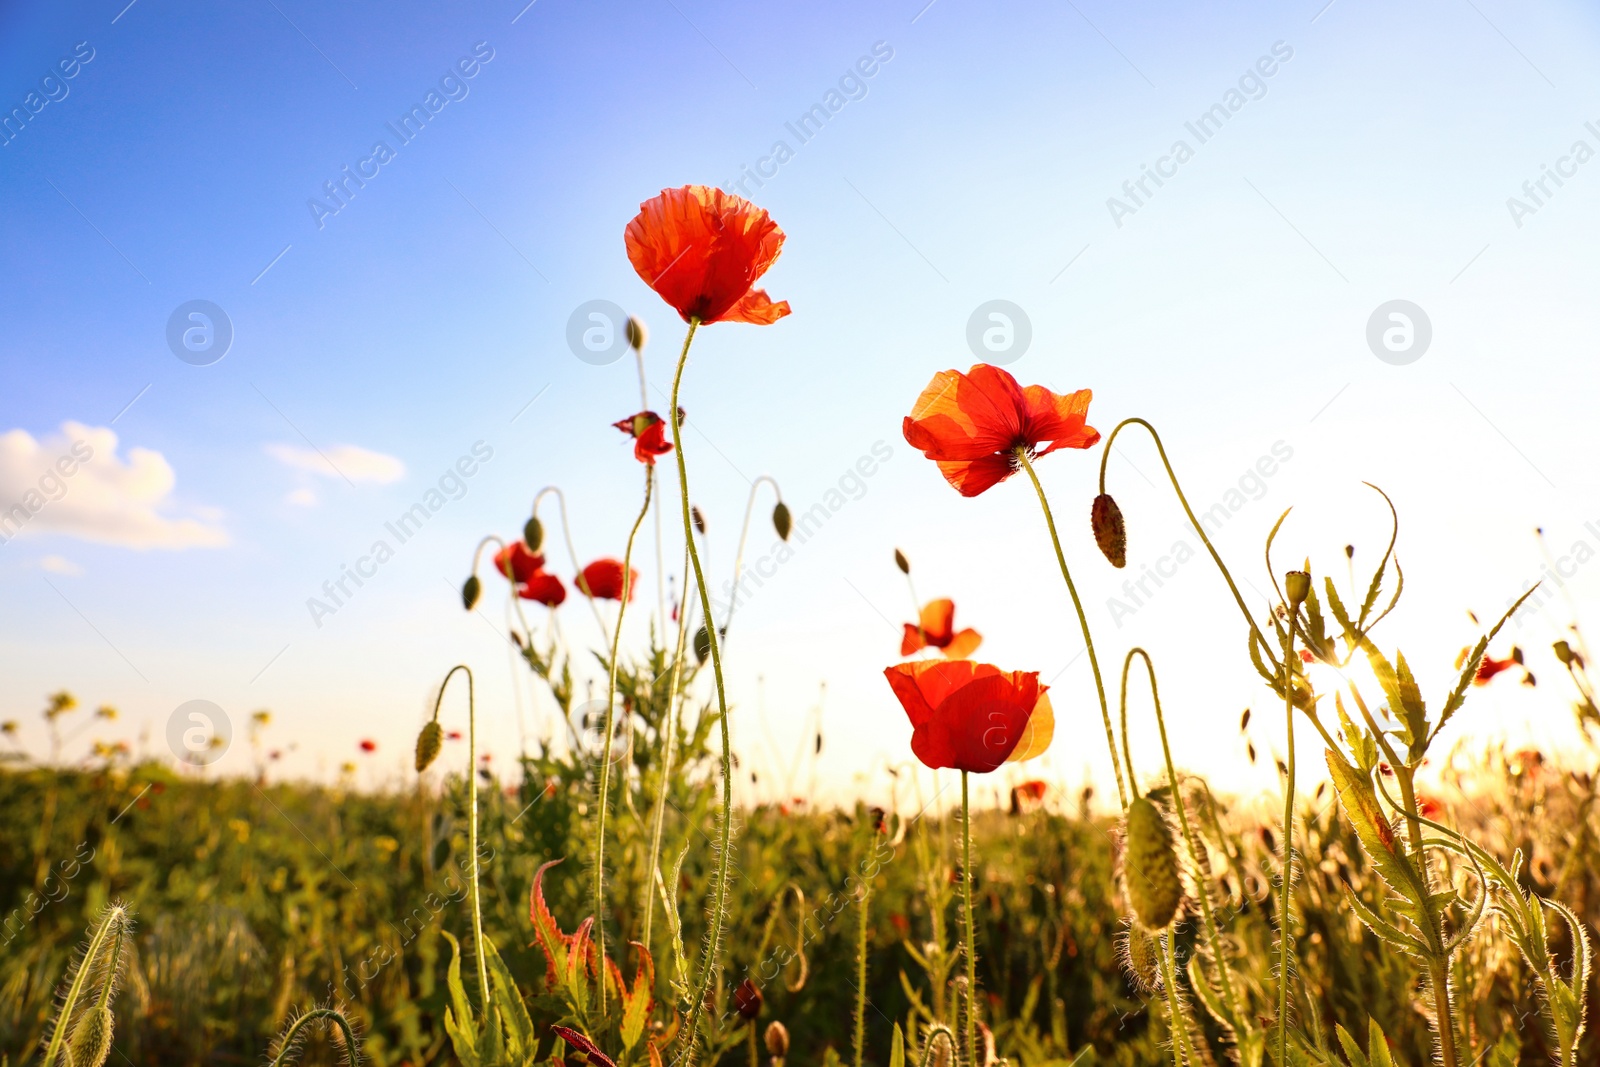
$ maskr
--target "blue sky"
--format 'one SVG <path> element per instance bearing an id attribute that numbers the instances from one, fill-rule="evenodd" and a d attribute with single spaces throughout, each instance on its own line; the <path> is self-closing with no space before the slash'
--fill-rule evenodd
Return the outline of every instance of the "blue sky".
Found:
<path id="1" fill-rule="evenodd" d="M 1386 512 L 1361 481 L 1382 483 L 1401 507 L 1408 596 L 1389 633 L 1438 692 L 1458 650 L 1545 566 L 1531 530 L 1542 523 L 1558 557 L 1600 541 L 1593 423 L 1597 206 L 1600 136 L 1596 16 L 1579 5 L 1470 2 L 1114 6 L 1082 3 L 733 4 L 678 0 L 423 5 L 117 2 L 0 8 L 0 107 L 27 112 L 0 150 L 3 255 L 0 508 L 19 500 L 74 438 L 103 446 L 0 552 L 5 677 L 0 709 L 40 751 L 42 695 L 60 687 L 123 710 L 117 725 L 82 735 L 161 741 L 173 707 L 212 699 L 235 720 L 271 707 L 288 774 L 330 774 L 364 736 L 380 740 L 371 778 L 400 767 L 432 684 L 458 660 L 480 669 L 488 733 L 504 758 L 516 751 L 518 707 L 536 735 L 550 703 L 507 665 L 499 589 L 471 616 L 455 600 L 478 537 L 516 532 L 540 486 L 565 488 L 581 555 L 620 554 L 641 478 L 614 421 L 638 408 L 632 360 L 594 367 L 565 343 L 568 316 L 586 300 L 611 300 L 648 322 L 652 404 L 661 408 L 682 326 L 630 270 L 620 232 L 641 201 L 668 185 L 735 181 L 785 141 L 793 157 L 748 192 L 789 234 L 766 288 L 795 312 L 774 327 L 718 326 L 701 332 L 685 385 L 693 495 L 710 516 L 713 570 L 727 575 L 750 479 L 768 472 L 797 511 L 811 507 L 881 440 L 891 456 L 741 611 L 729 658 L 738 743 L 758 765 L 784 766 L 826 681 L 824 778 L 841 790 L 907 755 L 908 728 L 881 679 L 911 601 L 889 553 L 906 549 L 922 596 L 951 595 L 995 662 L 1053 677 L 1063 731 L 1044 773 L 1066 782 L 1105 772 L 1092 685 L 1033 497 L 1023 482 L 963 501 L 899 437 L 899 421 L 932 372 L 970 364 L 968 317 L 992 298 L 1024 308 L 1033 340 L 1009 370 L 1059 389 L 1093 387 L 1095 426 L 1140 414 L 1159 426 L 1195 504 L 1206 509 L 1247 479 L 1217 543 L 1259 589 L 1261 538 L 1291 503 L 1282 556 L 1341 576 L 1346 542 L 1369 562 L 1381 548 Z M 1110 672 L 1135 641 L 1157 656 L 1181 761 L 1252 783 L 1236 718 L 1255 703 L 1262 751 L 1277 737 L 1223 586 L 1200 559 L 1128 612 L 1122 585 L 1188 538 L 1148 442 L 1127 436 L 1110 468 L 1134 538 L 1129 573 L 1101 565 L 1086 531 L 1098 455 L 1055 454 L 1042 465 Z M 1459 719 L 1464 735 L 1559 742 L 1572 734 L 1549 641 L 1600 592 L 1600 569 L 1578 552 L 1562 598 L 1513 629 L 1542 685 L 1484 689 Z M 478 443 L 493 453 L 418 535 L 319 628 L 305 604 Z M 222 307 L 234 331 L 226 357 L 203 367 L 178 360 L 165 339 L 173 310 L 196 299 Z M 1389 365 L 1367 346 L 1368 317 L 1397 298 L 1424 309 L 1433 341 L 1413 364 Z M 394 155 L 332 216 L 307 204 L 382 141 Z M 387 127 L 433 90 L 447 100 L 407 144 Z M 802 145 L 788 126 L 837 89 L 843 105 Z M 589 642 L 594 623 L 575 602 L 562 609 L 566 634 Z M 1203 142 L 1186 126 L 1220 103 L 1229 117 Z M 1278 447 L 1270 477 L 1246 475 Z M 222 767 L 249 765 L 241 743 Z"/>

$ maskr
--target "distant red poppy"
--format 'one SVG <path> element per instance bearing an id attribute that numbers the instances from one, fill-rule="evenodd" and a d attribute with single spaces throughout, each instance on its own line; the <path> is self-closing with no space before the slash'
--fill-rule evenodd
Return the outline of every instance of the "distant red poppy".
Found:
<path id="1" fill-rule="evenodd" d="M 1416 796 L 1418 814 L 1425 818 L 1432 819 L 1437 819 L 1444 809 L 1441 801 L 1419 792 Z"/>
<path id="2" fill-rule="evenodd" d="M 359 748 L 363 753 L 370 754 L 376 752 L 378 746 L 375 741 L 368 739 L 364 739 L 359 742 Z"/>
<path id="3" fill-rule="evenodd" d="M 654 465 L 656 456 L 670 452 L 673 446 L 667 438 L 668 426 L 654 411 L 644 411 L 619 421 L 611 425 L 635 438 L 634 455 L 637 460 L 647 465 Z"/>
<path id="4" fill-rule="evenodd" d="M 886 669 L 884 674 L 913 724 L 912 751 L 929 768 L 955 768 L 976 773 L 989 773 L 1005 762 L 1030 758 L 1045 750 L 1053 733 L 1054 720 L 1044 685 L 1040 685 L 1037 672 L 1005 672 L 992 665 L 965 660 L 927 660 L 900 664 Z"/>
<path id="5" fill-rule="evenodd" d="M 612 558 L 601 558 L 585 567 L 576 580 L 579 589 L 596 598 L 616 600 L 622 599 L 624 581 L 622 562 Z M 627 584 L 628 600 L 632 600 L 638 586 L 638 571 L 630 567 Z"/>
<path id="6" fill-rule="evenodd" d="M 463 736 L 460 730 L 451 730 L 446 733 L 446 739 L 450 741 L 458 741 L 462 740 Z"/>
<path id="7" fill-rule="evenodd" d="M 777 259 L 785 236 L 765 210 L 720 189 L 691 185 L 662 191 L 660 195 L 641 204 L 639 213 L 625 228 L 625 244 L 630 261 L 641 278 L 688 322 L 704 324 L 727 321 L 769 325 L 791 312 L 787 301 L 772 302 L 765 292 L 752 287 Z"/>
<path id="8" fill-rule="evenodd" d="M 511 542 L 495 554 L 494 563 L 497 572 L 507 577 L 516 584 L 528 581 L 529 577 L 542 569 L 544 565 L 544 556 L 530 550 L 521 538 Z"/>
<path id="9" fill-rule="evenodd" d="M 1048 791 L 1048 784 L 1041 780 L 1029 780 L 1011 788 L 1010 795 L 1010 814 L 1020 814 L 1040 808 Z"/>
<path id="10" fill-rule="evenodd" d="M 1085 423 L 1092 392 L 1086 388 L 1063 396 L 1038 385 L 1022 388 L 1008 372 L 987 364 L 977 364 L 966 374 L 953 370 L 938 372 L 919 396 L 910 415 L 903 419 L 903 434 L 907 442 L 938 463 L 941 473 L 964 496 L 976 496 L 1021 469 L 1016 450 L 1024 449 L 1031 460 L 1062 448 L 1088 449 L 1100 439 L 1099 432 Z"/>
<path id="11" fill-rule="evenodd" d="M 1514 655 L 1504 659 L 1498 659 L 1485 655 L 1480 664 L 1474 678 L 1474 684 L 1481 686 L 1486 685 L 1499 674 L 1506 670 L 1519 665 Z"/>
<path id="12" fill-rule="evenodd" d="M 983 641 L 979 632 L 969 628 L 956 632 L 953 627 L 954 603 L 949 598 L 942 598 L 931 601 L 921 609 L 919 624 L 905 624 L 900 654 L 907 657 L 925 647 L 932 647 L 940 650 L 949 659 L 969 659 Z"/>
<path id="13" fill-rule="evenodd" d="M 518 589 L 518 597 L 539 602 L 553 608 L 563 603 L 567 595 L 565 586 L 557 576 L 541 569 L 532 574 Z"/>

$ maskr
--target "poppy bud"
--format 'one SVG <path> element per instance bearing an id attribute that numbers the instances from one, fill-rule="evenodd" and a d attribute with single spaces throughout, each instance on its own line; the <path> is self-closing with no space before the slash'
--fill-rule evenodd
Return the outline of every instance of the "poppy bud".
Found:
<path id="1" fill-rule="evenodd" d="M 1124 890 L 1136 916 L 1150 931 L 1163 929 L 1171 923 L 1182 897 L 1182 887 L 1171 830 L 1159 809 L 1147 798 L 1141 797 L 1131 802 L 1126 815 L 1126 851 L 1124 857 Z"/>
<path id="2" fill-rule="evenodd" d="M 1553 652 L 1560 663 L 1569 667 L 1576 663 L 1580 668 L 1583 664 L 1581 656 L 1574 652 L 1567 640 L 1561 640 L 1554 643 Z"/>
<path id="3" fill-rule="evenodd" d="M 709 657 L 711 648 L 709 634 L 705 626 L 701 626 L 697 631 L 694 637 L 694 649 L 698 662 L 703 665 Z"/>
<path id="4" fill-rule="evenodd" d="M 705 536 L 707 530 L 705 518 L 698 506 L 692 506 L 691 512 L 692 521 L 695 529 L 700 535 Z"/>
<path id="5" fill-rule="evenodd" d="M 765 1031 L 764 1038 L 766 1049 L 770 1055 L 780 1060 L 787 1057 L 790 1043 L 788 1031 L 782 1022 L 775 1020 L 770 1022 Z"/>
<path id="6" fill-rule="evenodd" d="M 98 1005 L 90 1009 L 74 1029 L 71 1041 L 71 1063 L 88 1067 L 102 1067 L 110 1054 L 113 1032 L 113 1017 L 109 1006 Z"/>
<path id="7" fill-rule="evenodd" d="M 747 978 L 734 990 L 734 1000 L 736 1009 L 741 1018 L 751 1022 L 759 1016 L 763 1003 L 763 997 L 759 989 L 751 979 Z"/>
<path id="8" fill-rule="evenodd" d="M 1131 921 L 1119 945 L 1119 955 L 1124 970 L 1135 987 L 1144 993 L 1151 993 L 1159 989 L 1161 982 L 1159 947 L 1154 937 L 1138 921 Z"/>
<path id="9" fill-rule="evenodd" d="M 1297 608 L 1307 600 L 1311 590 L 1311 578 L 1308 568 L 1304 570 L 1287 572 L 1285 576 L 1285 594 L 1291 609 Z"/>
<path id="10" fill-rule="evenodd" d="M 481 596 L 481 581 L 474 573 L 464 582 L 461 593 L 465 610 L 472 611 Z"/>
<path id="11" fill-rule="evenodd" d="M 420 775 L 438 756 L 441 750 L 443 738 L 442 726 L 435 720 L 430 720 L 423 728 L 417 739 L 415 753 L 415 768 Z"/>
<path id="12" fill-rule="evenodd" d="M 643 322 L 636 317 L 630 316 L 627 321 L 625 331 L 628 344 L 636 351 L 642 351 L 648 339 L 648 332 Z"/>
<path id="13" fill-rule="evenodd" d="M 792 527 L 792 520 L 790 511 L 784 503 L 779 501 L 773 511 L 773 524 L 781 540 L 787 541 Z"/>
<path id="14" fill-rule="evenodd" d="M 523 539 L 530 551 L 538 553 L 542 547 L 543 533 L 542 522 L 535 516 L 530 518 L 524 526 Z"/>
<path id="15" fill-rule="evenodd" d="M 903 573 L 909 575 L 910 569 L 910 565 L 908 559 L 900 549 L 896 548 L 894 552 L 894 559 L 897 566 Z"/>
<path id="16" fill-rule="evenodd" d="M 1120 508 L 1109 494 L 1102 493 L 1093 500 L 1091 511 L 1091 522 L 1094 538 L 1102 553 L 1113 566 L 1120 569 L 1126 567 L 1126 527 Z"/>

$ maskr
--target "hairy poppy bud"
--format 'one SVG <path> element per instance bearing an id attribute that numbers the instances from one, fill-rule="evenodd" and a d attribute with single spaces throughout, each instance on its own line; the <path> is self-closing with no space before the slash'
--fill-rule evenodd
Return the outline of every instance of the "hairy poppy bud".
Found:
<path id="1" fill-rule="evenodd" d="M 1311 577 L 1309 573 L 1309 564 L 1305 570 L 1287 572 L 1285 576 L 1285 595 L 1291 608 L 1297 608 L 1307 600 L 1311 590 Z"/>
<path id="2" fill-rule="evenodd" d="M 751 979 L 747 978 L 734 990 L 734 1000 L 736 1009 L 741 1018 L 751 1022 L 759 1016 L 763 1003 L 763 997 L 759 989 Z"/>
<path id="3" fill-rule="evenodd" d="M 75 1028 L 71 1041 L 71 1062 L 82 1067 L 103 1067 L 111 1049 L 113 1031 L 113 1017 L 109 1006 L 97 1005 L 89 1010 Z"/>
<path id="4" fill-rule="evenodd" d="M 948 1028 L 941 1028 L 929 1036 L 924 1052 L 923 1067 L 952 1067 L 954 1060 L 954 1039 Z"/>
<path id="5" fill-rule="evenodd" d="M 773 510 L 773 524 L 781 540 L 787 541 L 792 527 L 792 520 L 790 511 L 783 502 L 779 501 Z"/>
<path id="6" fill-rule="evenodd" d="M 701 626 L 694 636 L 694 649 L 698 662 L 703 665 L 709 657 L 711 647 L 709 634 L 705 626 Z"/>
<path id="7" fill-rule="evenodd" d="M 1148 798 L 1140 797 L 1130 804 L 1126 817 L 1126 851 L 1124 857 L 1124 890 L 1136 916 L 1149 930 L 1163 929 L 1172 921 L 1182 897 L 1182 886 L 1171 830 L 1159 809 Z"/>
<path id="8" fill-rule="evenodd" d="M 697 506 L 692 506 L 691 511 L 692 521 L 695 529 L 700 535 L 704 536 L 707 531 L 706 521 L 702 512 Z"/>
<path id="9" fill-rule="evenodd" d="M 462 599 L 465 609 L 469 611 L 473 610 L 481 595 L 481 582 L 475 574 L 470 576 L 464 583 L 461 591 Z"/>
<path id="10" fill-rule="evenodd" d="M 782 1022 L 774 1020 L 766 1028 L 764 1038 L 766 1049 L 770 1055 L 781 1060 L 787 1056 L 790 1043 L 788 1031 Z"/>
<path id="11" fill-rule="evenodd" d="M 442 726 L 435 720 L 430 720 L 423 728 L 417 739 L 415 753 L 415 768 L 420 775 L 438 756 L 441 750 L 443 738 Z"/>
<path id="12" fill-rule="evenodd" d="M 903 573 L 909 575 L 910 569 L 909 561 L 905 555 L 900 549 L 896 548 L 894 552 L 894 559 L 897 566 Z"/>
<path id="13" fill-rule="evenodd" d="M 524 526 L 523 539 L 529 550 L 537 554 L 541 550 L 543 538 L 543 531 L 542 522 L 535 516 L 530 518 Z"/>
<path id="14" fill-rule="evenodd" d="M 643 322 L 636 317 L 630 316 L 625 326 L 626 339 L 631 348 L 641 352 L 648 340 L 648 332 Z"/>
<path id="15" fill-rule="evenodd" d="M 1109 494 L 1102 493 L 1093 500 L 1091 511 L 1091 522 L 1094 538 L 1102 553 L 1113 566 L 1120 569 L 1126 567 L 1126 527 L 1120 508 Z"/>
<path id="16" fill-rule="evenodd" d="M 1144 993 L 1152 993 L 1161 987 L 1159 947 L 1154 937 L 1136 921 L 1131 921 L 1119 945 L 1119 955 L 1124 970 L 1135 987 Z"/>

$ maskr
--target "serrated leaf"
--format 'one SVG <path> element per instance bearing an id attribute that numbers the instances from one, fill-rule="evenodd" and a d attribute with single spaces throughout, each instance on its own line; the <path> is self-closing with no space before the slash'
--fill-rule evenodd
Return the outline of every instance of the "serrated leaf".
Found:
<path id="1" fill-rule="evenodd" d="M 1536 584 L 1513 603 L 1489 631 L 1482 636 L 1464 665 L 1456 686 L 1444 704 L 1438 725 L 1434 730 L 1435 735 L 1465 702 L 1465 695 L 1475 677 L 1490 643 L 1504 625 L 1540 586 Z"/>
<path id="2" fill-rule="evenodd" d="M 452 1004 L 446 1008 L 445 1025 L 455 1051 L 465 1067 L 477 1067 L 480 1062 L 477 1051 L 477 1025 L 461 977 L 461 952 L 459 943 L 451 933 L 443 931 L 443 935 L 451 946 L 452 956 L 447 971 L 447 986 Z"/>
<path id="3" fill-rule="evenodd" d="M 1336 1024 L 1336 1035 L 1350 1063 L 1350 1067 L 1369 1067 L 1369 1061 L 1354 1038 L 1341 1024 Z"/>
<path id="4" fill-rule="evenodd" d="M 506 1032 L 509 1057 L 514 1064 L 532 1060 L 538 1037 L 520 992 L 506 965 L 491 940 L 485 937 L 483 943 L 486 963 L 497 1008 Z"/>
<path id="5" fill-rule="evenodd" d="M 1373 770 L 1378 765 L 1378 748 L 1376 741 L 1368 731 L 1358 726 L 1349 718 L 1340 693 L 1336 692 L 1336 709 L 1340 720 L 1342 733 L 1346 742 L 1351 748 L 1361 770 L 1370 776 Z"/>
<path id="6" fill-rule="evenodd" d="M 1375 1019 L 1369 1017 L 1368 1040 L 1368 1058 L 1372 1067 L 1395 1067 L 1387 1038 L 1384 1032 Z"/>
<path id="7" fill-rule="evenodd" d="M 905 1048 L 903 1032 L 900 1026 L 897 1022 L 894 1026 L 891 1051 L 889 1063 L 889 1067 L 905 1067 Z"/>
<path id="8" fill-rule="evenodd" d="M 653 959 L 645 946 L 638 942 L 630 942 L 639 954 L 639 961 L 631 988 L 621 988 L 619 993 L 623 1008 L 620 1033 L 625 1051 L 631 1051 L 644 1034 L 653 1002 L 654 972 Z"/>

